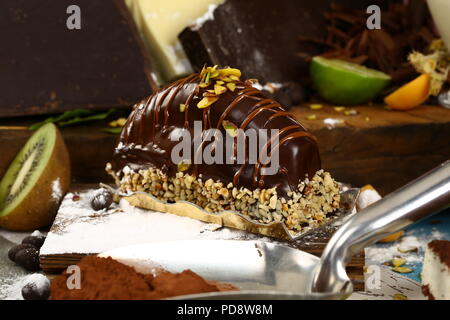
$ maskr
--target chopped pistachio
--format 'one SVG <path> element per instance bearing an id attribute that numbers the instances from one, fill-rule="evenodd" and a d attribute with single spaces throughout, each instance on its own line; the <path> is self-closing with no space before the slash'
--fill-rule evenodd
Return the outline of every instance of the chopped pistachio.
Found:
<path id="1" fill-rule="evenodd" d="M 238 132 L 238 127 L 230 121 L 224 120 L 222 123 L 223 128 L 224 128 L 227 133 L 228 134 L 232 137 L 236 137 Z"/>
<path id="2" fill-rule="evenodd" d="M 312 115 L 309 115 L 305 118 L 308 120 L 316 120 L 317 118 L 318 117 L 314 114 L 310 114 Z"/>
<path id="3" fill-rule="evenodd" d="M 412 271 L 412 269 L 407 267 L 399 266 L 398 267 L 394 267 L 392 270 L 398 273 L 411 273 Z"/>
<path id="4" fill-rule="evenodd" d="M 344 115 L 349 116 L 357 115 L 358 113 L 358 111 L 353 109 L 351 110 L 346 110 L 344 111 Z"/>
<path id="5" fill-rule="evenodd" d="M 399 252 L 404 253 L 414 252 L 418 251 L 418 248 L 414 246 L 408 245 L 410 246 L 406 245 L 402 245 L 404 246 L 399 246 L 398 249 Z"/>
<path id="6" fill-rule="evenodd" d="M 215 83 L 214 90 L 215 94 L 218 95 L 225 93 L 227 90 L 227 88 L 223 86 L 216 84 Z"/>
<path id="7" fill-rule="evenodd" d="M 236 87 L 235 83 L 230 83 L 232 82 L 228 83 L 227 82 L 226 86 L 230 91 L 235 92 L 233 91 L 237 88 Z"/>
<path id="8" fill-rule="evenodd" d="M 199 86 L 201 88 L 206 88 L 211 84 L 207 83 L 200 83 Z"/>
<path id="9" fill-rule="evenodd" d="M 365 119 L 366 122 L 368 122 L 372 119 L 368 116 L 366 116 Z"/>
<path id="10" fill-rule="evenodd" d="M 220 74 L 218 70 L 215 70 L 210 73 L 210 77 L 211 79 L 214 78 L 218 77 Z"/>
<path id="11" fill-rule="evenodd" d="M 224 68 L 219 70 L 221 75 L 226 76 L 234 75 L 235 76 L 239 78 L 240 76 L 241 78 L 241 71 L 239 69 L 233 68 Z"/>
<path id="12" fill-rule="evenodd" d="M 189 160 L 183 160 L 178 163 L 178 170 L 181 172 L 187 171 L 190 167 L 190 163 Z"/>
<path id="13" fill-rule="evenodd" d="M 240 81 L 241 72 L 238 69 L 232 68 L 217 69 L 217 65 L 213 67 L 204 67 L 200 74 L 200 79 L 199 88 L 207 88 L 211 85 L 214 85 L 214 90 L 206 90 L 211 94 L 202 94 L 205 96 L 219 95 L 225 93 L 227 89 L 234 91 L 236 86 L 234 82 Z"/>
<path id="14" fill-rule="evenodd" d="M 407 296 L 406 296 L 403 294 L 397 293 L 392 296 L 393 300 L 408 300 Z"/>
<path id="15" fill-rule="evenodd" d="M 205 76 L 205 81 L 203 82 L 208 83 L 209 83 L 210 79 L 210 77 L 211 73 L 209 72 L 207 72 Z"/>
<path id="16" fill-rule="evenodd" d="M 204 92 L 203 91 L 203 96 L 206 97 L 214 97 L 218 96 L 216 95 L 214 90 L 208 90 Z"/>
<path id="17" fill-rule="evenodd" d="M 126 122 L 126 118 L 120 118 L 110 122 L 109 125 L 111 127 L 122 127 L 124 126 Z"/>
<path id="18" fill-rule="evenodd" d="M 202 80 L 206 71 L 206 66 L 204 65 L 200 73 L 200 77 Z"/>
<path id="19" fill-rule="evenodd" d="M 400 267 L 406 263 L 406 259 L 402 258 L 396 258 L 392 259 L 391 263 L 393 267 Z"/>
<path id="20" fill-rule="evenodd" d="M 186 105 L 184 104 L 180 104 L 179 108 L 180 106 L 180 112 L 184 112 L 186 109 Z"/>
<path id="21" fill-rule="evenodd" d="M 347 108 L 343 106 L 337 106 L 333 108 L 335 109 L 334 110 L 337 112 L 341 112 Z"/>
<path id="22" fill-rule="evenodd" d="M 197 105 L 197 107 L 201 109 L 204 108 L 208 107 L 218 100 L 218 98 L 217 96 L 211 97 L 213 96 L 205 96 Z"/>
<path id="23" fill-rule="evenodd" d="M 308 107 L 312 110 L 316 110 L 324 108 L 323 107 L 323 105 L 319 104 L 312 104 Z"/>

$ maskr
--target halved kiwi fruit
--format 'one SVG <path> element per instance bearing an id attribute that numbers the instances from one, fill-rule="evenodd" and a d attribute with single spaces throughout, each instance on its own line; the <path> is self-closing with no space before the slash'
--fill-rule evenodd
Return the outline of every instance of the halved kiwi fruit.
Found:
<path id="1" fill-rule="evenodd" d="M 49 123 L 43 126 L 32 135 L 13 161 L 0 182 L 0 227 L 17 231 L 29 231 L 50 225 L 53 221 L 63 196 L 68 191 L 70 184 L 70 161 L 68 151 L 61 134 L 54 124 Z"/>

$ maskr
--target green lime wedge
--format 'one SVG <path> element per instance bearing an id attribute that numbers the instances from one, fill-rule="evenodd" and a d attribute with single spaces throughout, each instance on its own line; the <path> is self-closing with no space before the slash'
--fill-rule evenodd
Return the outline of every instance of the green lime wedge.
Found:
<path id="1" fill-rule="evenodd" d="M 391 77 L 385 73 L 359 65 L 345 61 L 336 59 L 328 59 L 321 57 L 314 57 L 310 65 L 310 73 L 314 83 L 315 87 L 320 95 L 326 100 L 334 104 L 347 105 L 354 105 L 367 103 L 374 98 L 389 84 Z"/>

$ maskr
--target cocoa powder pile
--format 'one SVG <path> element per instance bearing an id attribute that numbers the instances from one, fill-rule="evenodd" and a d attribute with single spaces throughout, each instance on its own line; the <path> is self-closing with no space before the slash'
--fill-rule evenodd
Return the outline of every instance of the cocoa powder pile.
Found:
<path id="1" fill-rule="evenodd" d="M 81 272 L 81 289 L 68 289 L 67 280 L 71 275 L 65 272 L 53 280 L 51 284 L 51 300 L 149 300 L 160 299 L 189 294 L 223 291 L 236 290 L 236 288 L 230 285 L 211 282 L 204 279 L 190 270 L 186 270 L 181 273 L 177 273 L 163 272 L 155 276 L 151 275 L 146 275 L 136 272 L 133 268 L 116 261 L 111 258 L 101 258 L 94 256 L 86 256 L 77 264 L 80 268 Z"/>

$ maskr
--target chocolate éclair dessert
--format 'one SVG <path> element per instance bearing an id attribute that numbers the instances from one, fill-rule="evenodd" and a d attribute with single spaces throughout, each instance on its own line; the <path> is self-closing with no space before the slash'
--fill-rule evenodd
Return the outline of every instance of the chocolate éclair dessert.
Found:
<path id="1" fill-rule="evenodd" d="M 185 201 L 195 204 L 209 213 L 219 213 L 225 211 L 234 211 L 253 221 L 261 223 L 283 222 L 291 232 L 305 231 L 319 226 L 331 219 L 332 213 L 339 209 L 339 187 L 327 171 L 322 170 L 316 137 L 311 134 L 289 113 L 277 102 L 268 98 L 259 90 L 253 87 L 254 80 L 240 81 L 241 71 L 233 68 L 221 68 L 206 67 L 198 74 L 193 74 L 175 82 L 135 105 L 121 133 L 112 163 L 108 163 L 106 170 L 114 177 L 121 192 L 129 194 L 136 193 L 146 193 L 167 203 Z M 179 155 L 181 149 L 184 155 L 175 159 L 174 154 Z M 181 141 L 187 147 L 180 149 Z"/>

